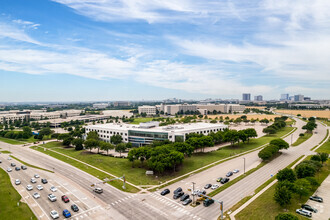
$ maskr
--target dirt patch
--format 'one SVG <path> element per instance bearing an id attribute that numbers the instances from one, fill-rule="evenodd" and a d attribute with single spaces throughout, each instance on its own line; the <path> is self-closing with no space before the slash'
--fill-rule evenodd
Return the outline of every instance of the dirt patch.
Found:
<path id="1" fill-rule="evenodd" d="M 316 117 L 325 118 L 330 118 L 330 111 L 324 110 L 276 110 L 276 112 L 280 113 L 289 114 L 297 116 L 299 114 L 303 117 L 307 117 L 305 118 L 316 116 Z"/>
<path id="2" fill-rule="evenodd" d="M 219 115 L 207 115 L 209 119 L 215 119 L 217 117 L 219 121 L 221 115 L 224 120 L 225 120 L 226 117 L 229 117 L 229 119 L 235 119 L 240 117 L 244 115 L 246 115 L 248 120 L 255 119 L 260 119 L 258 120 L 265 119 L 265 118 L 269 120 L 272 119 L 273 121 L 275 117 L 280 117 L 277 115 L 273 115 L 257 114 L 221 114 Z"/>

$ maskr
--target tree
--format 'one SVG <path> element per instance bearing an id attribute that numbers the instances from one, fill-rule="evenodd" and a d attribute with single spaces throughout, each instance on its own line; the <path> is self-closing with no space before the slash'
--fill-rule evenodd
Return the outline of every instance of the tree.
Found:
<path id="1" fill-rule="evenodd" d="M 302 163 L 298 164 L 295 168 L 295 171 L 298 178 L 302 178 L 310 176 L 310 177 L 314 176 L 316 172 L 316 168 L 310 164 L 306 163 Z"/>
<path id="2" fill-rule="evenodd" d="M 315 121 L 308 121 L 310 122 L 306 122 L 308 123 L 301 128 L 307 130 L 307 132 L 312 133 L 312 131 L 317 127 L 317 123 L 316 125 Z"/>
<path id="3" fill-rule="evenodd" d="M 44 127 L 46 128 L 42 128 L 39 132 L 39 135 L 46 136 L 51 135 L 53 131 L 48 127 Z"/>
<path id="4" fill-rule="evenodd" d="M 311 160 L 312 160 L 320 162 L 321 160 L 321 159 L 320 155 L 312 155 Z"/>
<path id="5" fill-rule="evenodd" d="M 278 184 L 275 189 L 274 198 L 274 199 L 279 205 L 283 207 L 291 203 L 292 194 L 290 190 L 285 186 L 280 184 Z"/>
<path id="6" fill-rule="evenodd" d="M 109 155 L 108 151 L 115 148 L 116 147 L 112 144 L 107 142 L 101 142 L 100 145 L 101 150 L 105 150 L 107 153 L 107 155 Z"/>
<path id="7" fill-rule="evenodd" d="M 317 154 L 320 156 L 320 157 L 322 164 L 328 160 L 329 154 L 324 152 L 320 153 Z"/>
<path id="8" fill-rule="evenodd" d="M 238 130 L 238 134 L 239 140 L 240 140 L 244 143 L 248 138 L 248 137 L 244 130 L 240 130 L 239 132 Z"/>
<path id="9" fill-rule="evenodd" d="M 122 136 L 118 134 L 116 135 L 111 136 L 110 140 L 112 141 L 110 142 L 114 144 L 117 145 L 122 142 Z"/>
<path id="10" fill-rule="evenodd" d="M 230 142 L 232 146 L 239 140 L 238 132 L 235 130 L 227 130 L 224 135 L 224 141 L 229 142 Z"/>
<path id="11" fill-rule="evenodd" d="M 77 150 L 83 150 L 83 148 L 84 140 L 80 138 L 77 138 L 72 141 L 72 146 L 73 144 L 75 146 L 75 150 L 79 151 Z"/>
<path id="12" fill-rule="evenodd" d="M 275 129 L 271 127 L 268 127 L 263 129 L 263 133 L 265 133 L 269 135 L 271 134 L 275 134 L 276 132 L 276 130 Z"/>
<path id="13" fill-rule="evenodd" d="M 174 149 L 179 152 L 183 153 L 185 156 L 190 157 L 192 154 L 194 150 L 194 147 L 187 143 L 183 142 L 177 142 L 173 144 Z"/>
<path id="14" fill-rule="evenodd" d="M 281 170 L 277 173 L 276 178 L 279 180 L 277 181 L 282 181 L 287 180 L 291 182 L 294 182 L 296 180 L 296 176 L 293 170 L 289 168 L 284 168 L 286 169 Z"/>
<path id="15" fill-rule="evenodd" d="M 87 135 L 86 141 L 87 140 L 99 140 L 99 137 L 97 132 L 95 131 L 90 131 Z"/>
<path id="16" fill-rule="evenodd" d="M 279 151 L 279 147 L 275 145 L 268 145 L 268 146 L 261 150 L 258 154 L 259 158 L 261 158 L 263 160 L 267 160 L 269 159 Z"/>
<path id="17" fill-rule="evenodd" d="M 32 129 L 30 127 L 26 126 L 24 126 L 23 129 L 23 136 L 21 136 L 25 139 L 27 139 L 31 137 L 32 135 Z"/>
<path id="18" fill-rule="evenodd" d="M 63 145 L 66 146 L 70 146 L 70 145 L 73 140 L 73 138 L 72 137 L 68 137 L 63 140 Z"/>
<path id="19" fill-rule="evenodd" d="M 298 220 L 298 217 L 290 213 L 282 213 L 278 214 L 275 218 L 275 220 Z"/>
<path id="20" fill-rule="evenodd" d="M 95 148 L 99 145 L 99 141 L 94 139 L 87 139 L 84 144 L 87 149 L 90 149 L 90 151 L 94 148 Z"/>
<path id="21" fill-rule="evenodd" d="M 305 179 L 298 179 L 297 181 L 296 179 L 295 186 L 295 193 L 297 193 L 300 197 L 301 199 L 301 196 L 305 196 L 309 195 L 309 193 L 311 189 L 311 185 L 309 181 Z"/>
<path id="22" fill-rule="evenodd" d="M 255 129 L 253 128 L 247 128 L 249 129 L 245 129 L 244 131 L 247 136 L 247 140 L 249 143 L 250 138 L 252 138 L 257 137 L 257 133 Z"/>
<path id="23" fill-rule="evenodd" d="M 125 143 L 118 143 L 115 147 L 115 151 L 120 153 L 120 157 L 121 157 L 121 153 L 125 151 L 127 148 Z"/>
<path id="24" fill-rule="evenodd" d="M 276 138 L 278 139 L 275 139 L 271 141 L 270 142 L 271 145 L 275 145 L 279 147 L 279 149 L 287 149 L 289 148 L 289 144 L 287 142 L 280 138 Z"/>

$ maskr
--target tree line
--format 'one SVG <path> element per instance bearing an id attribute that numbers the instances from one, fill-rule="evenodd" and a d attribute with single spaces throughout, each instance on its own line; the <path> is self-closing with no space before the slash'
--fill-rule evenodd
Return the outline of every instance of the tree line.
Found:
<path id="1" fill-rule="evenodd" d="M 287 116 L 284 116 L 280 117 L 275 117 L 274 119 L 274 123 L 271 125 L 263 129 L 263 132 L 269 135 L 272 134 L 274 134 L 282 128 L 286 127 L 286 122 L 285 122 L 288 118 Z"/>

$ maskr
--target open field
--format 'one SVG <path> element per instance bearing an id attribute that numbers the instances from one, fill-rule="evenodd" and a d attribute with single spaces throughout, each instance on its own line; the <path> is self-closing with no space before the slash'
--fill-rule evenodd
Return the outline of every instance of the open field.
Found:
<path id="1" fill-rule="evenodd" d="M 267 135 L 257 139 L 251 139 L 249 143 L 242 144 L 241 142 L 239 146 L 228 146 L 216 151 L 205 153 L 196 153 L 191 157 L 185 158 L 182 166 L 178 167 L 178 171 L 173 173 L 169 173 L 159 176 L 146 176 L 145 173 L 146 170 L 139 161 L 134 161 L 134 168 L 132 168 L 132 163 L 123 158 L 116 158 L 99 154 L 91 153 L 88 151 L 77 151 L 72 148 L 63 148 L 61 142 L 50 142 L 42 146 L 72 157 L 92 165 L 112 174 L 118 176 L 125 174 L 127 180 L 132 183 L 138 185 L 157 185 L 161 183 L 185 174 L 212 163 L 225 158 L 254 149 L 270 142 L 272 139 L 280 137 L 290 132 L 294 128 L 290 127 L 286 127 L 274 135 Z M 50 151 L 45 152 L 40 149 L 38 150 L 49 155 Z M 52 153 L 51 156 L 58 158 L 56 154 Z M 67 162 L 64 158 L 59 159 Z"/>
<path id="2" fill-rule="evenodd" d="M 218 115 L 207 115 L 209 119 L 215 119 L 217 117 L 219 120 L 222 115 L 223 119 L 225 119 L 227 117 L 229 117 L 229 119 L 235 119 L 242 116 L 242 115 L 246 115 L 248 120 L 255 119 L 260 119 L 258 120 L 265 119 L 265 118 L 269 120 L 272 119 L 273 121 L 275 117 L 279 117 L 278 115 L 274 115 L 258 114 L 220 114 Z"/>
<path id="3" fill-rule="evenodd" d="M 274 184 L 260 196 L 234 217 L 239 220 L 246 219 L 256 219 L 273 220 L 277 214 L 285 212 L 285 208 L 280 207 L 273 198 L 274 193 L 276 184 Z M 295 213 L 296 208 L 300 208 L 301 204 L 305 203 L 317 188 L 318 187 L 314 187 L 311 191 L 308 196 L 302 196 L 301 198 L 295 194 L 292 197 L 291 204 L 286 207 L 289 213 L 296 215 L 300 219 L 307 219 Z M 315 177 L 320 184 L 322 183 L 325 178 L 329 175 L 330 171 L 330 160 L 322 167 L 321 171 L 316 174 Z"/>
<path id="4" fill-rule="evenodd" d="M 304 136 L 300 136 L 297 140 L 297 141 L 292 144 L 292 146 L 297 146 L 309 139 L 313 134 L 311 133 L 304 133 Z"/>
<path id="5" fill-rule="evenodd" d="M 12 185 L 9 176 L 4 170 L 0 168 L 0 208 L 0 213 L 1 219 L 5 219 L 26 220 L 37 219 L 26 203 L 24 203 L 20 202 L 21 198 L 20 194 L 18 193 Z M 19 201 L 19 207 L 18 205 L 17 207 L 18 203 Z"/>
<path id="6" fill-rule="evenodd" d="M 152 121 L 153 118 L 151 117 L 146 117 L 144 118 L 135 118 L 133 122 L 130 124 L 139 124 L 140 123 Z"/>
<path id="7" fill-rule="evenodd" d="M 325 118 L 330 118 L 330 111 L 322 110 L 274 110 L 279 113 L 289 114 L 297 116 L 299 114 L 301 114 L 302 117 L 307 117 L 305 118 L 316 116 L 316 117 Z"/>

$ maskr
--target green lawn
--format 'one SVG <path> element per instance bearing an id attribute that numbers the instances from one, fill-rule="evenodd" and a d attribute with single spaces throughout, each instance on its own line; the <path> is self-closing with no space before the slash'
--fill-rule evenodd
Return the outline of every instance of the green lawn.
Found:
<path id="1" fill-rule="evenodd" d="M 0 141 L 10 144 L 15 145 L 21 145 L 27 143 L 25 142 L 13 139 L 6 138 L 2 137 L 0 137 Z"/>
<path id="2" fill-rule="evenodd" d="M 292 144 L 292 146 L 297 146 L 301 144 L 310 138 L 313 134 L 311 133 L 304 133 L 304 136 L 300 136 L 297 140 L 297 141 Z"/>
<path id="3" fill-rule="evenodd" d="M 2 153 L 7 154 L 11 154 L 11 152 L 6 150 L 2 150 L 4 151 L 0 151 Z"/>
<path id="4" fill-rule="evenodd" d="M 328 126 L 330 126 L 330 121 L 329 120 L 321 119 L 322 120 L 318 120 L 320 121 L 327 125 Z"/>
<path id="5" fill-rule="evenodd" d="M 146 117 L 144 118 L 135 118 L 133 122 L 130 123 L 133 124 L 140 124 L 138 123 L 153 121 L 151 120 L 155 118 L 150 117 Z"/>
<path id="6" fill-rule="evenodd" d="M 29 167 L 38 169 L 53 173 L 53 171 L 39 167 L 25 162 L 21 160 L 16 157 L 11 155 L 11 157 L 25 165 Z"/>
<path id="7" fill-rule="evenodd" d="M 0 169 L 0 219 L 5 219 L 26 220 L 37 219 L 26 203 L 19 202 L 19 206 L 17 206 L 17 203 L 21 200 L 21 196 L 20 195 L 11 184 L 9 176 L 4 170 Z"/>
<path id="8" fill-rule="evenodd" d="M 324 152 L 330 154 L 330 139 L 328 139 L 323 145 L 316 150 L 316 152 L 320 152 L 318 153 Z"/>
<path id="9" fill-rule="evenodd" d="M 274 201 L 273 197 L 276 185 L 275 184 L 267 190 L 255 200 L 244 209 L 234 217 L 239 220 L 250 219 L 254 219 L 273 220 L 277 214 L 285 212 L 285 209 L 281 207 Z M 317 188 L 318 187 L 314 187 L 310 194 L 311 195 L 301 197 L 300 199 L 298 195 L 293 195 L 290 206 L 286 207 L 290 214 L 294 214 L 300 219 L 307 219 L 295 213 L 296 208 L 300 208 L 301 204 L 305 203 Z M 330 159 L 322 168 L 321 171 L 317 173 L 315 177 L 318 181 L 321 184 L 325 178 L 329 175 L 330 171 Z"/>
<path id="10" fill-rule="evenodd" d="M 58 148 L 62 146 L 61 142 L 51 142 L 41 146 L 49 148 L 80 160 L 92 165 L 117 176 L 121 176 L 125 173 L 127 180 L 137 185 L 157 185 L 163 182 L 182 175 L 209 164 L 217 161 L 223 159 L 254 149 L 270 142 L 272 139 L 280 137 L 294 129 L 291 127 L 286 127 L 274 135 L 265 136 L 257 139 L 250 140 L 250 143 L 242 143 L 238 146 L 230 146 L 222 148 L 217 151 L 206 153 L 195 153 L 192 157 L 186 158 L 176 173 L 167 173 L 158 177 L 145 175 L 146 169 L 142 167 L 140 161 L 135 161 L 133 169 L 132 167 L 132 163 L 123 158 L 116 158 L 98 154 L 90 153 L 87 151 L 76 151 L 72 148 Z"/>

